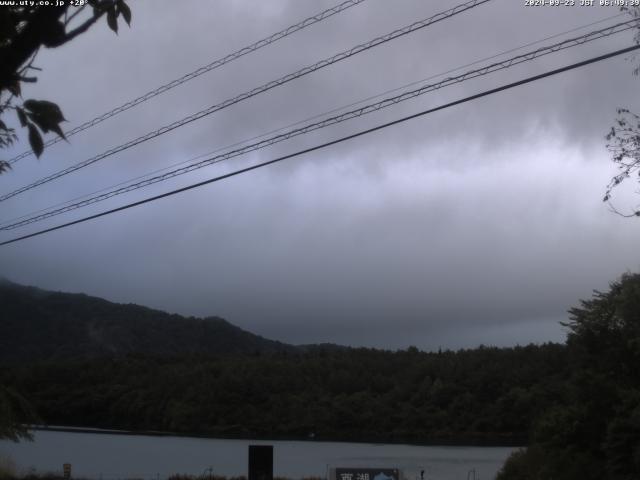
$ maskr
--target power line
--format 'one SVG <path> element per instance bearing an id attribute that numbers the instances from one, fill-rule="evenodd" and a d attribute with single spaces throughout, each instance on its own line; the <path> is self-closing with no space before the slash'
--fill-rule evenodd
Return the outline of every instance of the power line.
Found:
<path id="1" fill-rule="evenodd" d="M 627 53 L 640 49 L 640 45 L 635 45 L 606 54 L 530 77 L 476 94 L 429 109 L 346 136 L 312 147 L 308 148 L 264 162 L 184 187 L 96 214 L 63 224 L 9 240 L 0 243 L 0 247 L 6 245 L 54 231 L 148 203 L 209 184 L 213 183 L 292 158 L 328 147 L 349 140 L 441 110 L 465 103 L 474 100 L 561 73 Z"/>
<path id="2" fill-rule="evenodd" d="M 257 150 L 306 133 L 370 113 L 444 87 L 513 66 L 552 53 L 634 28 L 637 24 L 637 20 L 628 21 L 561 42 L 468 72 L 456 77 L 451 77 L 435 84 L 426 85 L 418 89 L 359 108 L 285 133 L 202 161 L 188 166 L 184 167 L 116 189 L 58 209 L 20 221 L 1 226 L 0 230 L 10 230 L 33 223 L 122 194 L 160 182 L 249 152 Z"/>
<path id="3" fill-rule="evenodd" d="M 92 119 L 64 133 L 67 138 L 96 125 L 133 107 L 197 77 L 271 44 L 276 42 L 290 35 L 306 28 L 365 1 L 366 0 L 348 0 L 342 3 L 303 20 L 280 31 L 218 59 L 138 97 Z M 9 160 L 10 165 L 33 154 L 32 150 L 28 150 Z M 62 137 L 54 137 L 46 142 L 45 146 L 50 146 L 61 141 Z"/>
<path id="4" fill-rule="evenodd" d="M 471 0 L 425 19 L 396 30 L 333 56 L 272 81 L 205 109 L 125 143 L 104 152 L 72 166 L 45 177 L 11 192 L 0 196 L 0 202 L 83 168 L 103 159 L 161 135 L 218 111 L 306 75 L 380 45 L 431 25 L 488 2 L 492 0 Z"/>
<path id="5" fill-rule="evenodd" d="M 0 226 L 0 230 L 7 231 L 40 221 L 74 210 L 178 176 L 217 163 L 287 140 L 291 138 L 371 113 L 397 104 L 436 90 L 482 76 L 536 59 L 546 55 L 570 48 L 626 31 L 638 25 L 638 20 L 634 19 L 588 33 L 579 37 L 569 39 L 544 47 L 452 77 L 447 78 L 437 83 L 425 85 L 417 89 L 331 117 L 322 120 L 228 152 L 149 178 L 73 203 L 51 210 L 41 214 Z"/>
<path id="6" fill-rule="evenodd" d="M 449 70 L 403 85 L 321 113 L 240 141 L 235 142 L 196 156 L 118 183 L 65 201 L 0 222 L 0 230 L 10 230 L 22 225 L 8 225 L 29 217 L 63 206 L 69 206 L 73 202 L 90 197 L 151 176 L 161 172 L 164 172 L 176 167 L 194 162 L 199 159 L 227 149 L 233 148 L 287 129 L 340 111 L 363 103 L 425 82 L 495 58 L 556 38 L 626 15 L 624 12 L 614 15 L 555 34 L 524 44 Z"/>

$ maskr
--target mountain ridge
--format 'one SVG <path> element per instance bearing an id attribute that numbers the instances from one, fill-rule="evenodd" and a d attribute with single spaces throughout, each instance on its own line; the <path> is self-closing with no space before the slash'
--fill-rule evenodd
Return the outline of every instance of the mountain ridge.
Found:
<path id="1" fill-rule="evenodd" d="M 163 356 L 199 354 L 216 355 L 269 353 L 298 351 L 295 346 L 262 337 L 237 327 L 221 317 L 188 317 L 138 305 L 117 303 L 82 293 L 69 293 L 44 290 L 37 287 L 21 285 L 0 277 L 0 301 L 2 316 L 0 323 L 0 362 L 16 362 L 122 356 L 130 354 L 141 354 Z"/>

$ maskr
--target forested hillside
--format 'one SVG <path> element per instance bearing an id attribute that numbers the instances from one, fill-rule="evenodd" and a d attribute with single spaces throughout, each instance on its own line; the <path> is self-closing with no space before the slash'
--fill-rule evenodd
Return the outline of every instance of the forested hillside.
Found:
<path id="1" fill-rule="evenodd" d="M 171 314 L 132 304 L 119 304 L 86 295 L 54 292 L 18 285 L 5 280 L 0 282 L 0 301 L 2 316 L 0 323 L 0 362 L 20 362 L 52 359 L 91 358 L 128 355 L 132 353 L 165 356 L 189 354 L 235 354 L 260 352 L 264 353 L 295 349 L 290 346 L 263 338 L 245 331 L 218 317 L 211 317 L 202 319 Z"/>
<path id="2" fill-rule="evenodd" d="M 218 349 L 203 353 L 172 347 L 169 355 L 102 350 L 102 356 L 47 356 L 43 361 L 0 363 L 0 386 L 23 395 L 46 424 L 253 438 L 297 438 L 447 444 L 514 444 L 529 445 L 508 460 L 499 480 L 536 480 L 550 478 L 558 480 L 628 480 L 640 477 L 640 275 L 625 275 L 606 292 L 599 292 L 569 312 L 567 343 L 424 353 L 413 347 L 402 351 L 345 348 L 330 345 L 229 352 Z M 79 303 L 113 305 L 99 299 L 35 292 L 21 292 L 47 312 L 62 299 L 79 298 Z M 176 325 L 160 314 L 160 323 L 150 329 Z M 121 306 L 128 312 L 154 312 L 140 307 Z M 24 351 L 35 347 L 25 340 Z M 245 332 L 238 338 L 257 338 Z"/>
<path id="3" fill-rule="evenodd" d="M 305 438 L 313 433 L 314 438 L 419 442 L 523 444 L 526 440 L 531 419 L 553 403 L 562 385 L 567 360 L 564 346 L 550 344 L 506 349 L 486 348 L 455 352 L 423 353 L 413 349 L 397 352 L 363 349 L 339 351 L 316 350 L 308 353 L 220 357 L 191 357 L 163 359 L 136 356 L 107 360 L 102 359 L 32 364 L 5 371 L 2 380 L 29 398 L 43 419 L 49 424 L 167 431 L 213 435 Z"/>

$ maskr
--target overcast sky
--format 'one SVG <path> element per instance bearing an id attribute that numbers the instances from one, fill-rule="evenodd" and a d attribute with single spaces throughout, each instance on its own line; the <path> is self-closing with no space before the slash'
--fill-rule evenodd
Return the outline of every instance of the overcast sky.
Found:
<path id="1" fill-rule="evenodd" d="M 237 177 L 110 216 L 0 248 L 0 274 L 16 282 L 53 290 L 86 293 L 118 302 L 140 304 L 186 315 L 219 316 L 253 333 L 290 343 L 332 342 L 360 346 L 433 349 L 564 341 L 566 310 L 627 271 L 639 271 L 639 221 L 613 215 L 600 200 L 614 170 L 604 137 L 615 119 L 617 106 L 640 110 L 640 79 L 633 76 L 634 58 L 622 56 L 455 107 Z M 619 13 L 615 7 L 526 7 L 523 0 L 496 0 L 366 52 L 231 107 L 0 204 L 0 220 L 4 221 L 77 197 L 363 99 Z M 53 100 L 62 107 L 70 128 L 182 75 L 335 4 L 337 0 L 209 1 L 140 0 L 130 3 L 134 16 L 130 30 L 122 24 L 118 37 L 103 22 L 62 48 L 42 51 L 38 57 L 39 83 L 25 87 L 24 97 Z M 40 161 L 31 156 L 0 177 L 0 192 L 8 192 L 136 137 L 353 46 L 457 5 L 457 1 L 370 0 L 185 84 L 47 150 Z M 512 81 L 633 44 L 633 32 L 627 32 L 426 95 L 394 107 L 22 229 L 0 233 L 2 241 L 308 147 Z M 500 57 L 505 58 L 623 20 L 619 17 Z M 640 203 L 632 182 L 615 196 L 615 203 L 624 210 Z M 24 140 L 4 153 L 6 159 L 26 149 Z"/>

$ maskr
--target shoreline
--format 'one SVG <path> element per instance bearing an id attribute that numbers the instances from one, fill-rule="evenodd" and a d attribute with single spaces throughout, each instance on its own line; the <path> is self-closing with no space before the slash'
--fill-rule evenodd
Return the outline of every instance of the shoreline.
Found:
<path id="1" fill-rule="evenodd" d="M 434 438 L 422 441 L 412 441 L 400 438 L 373 439 L 369 438 L 354 439 L 315 437 L 311 438 L 302 436 L 274 436 L 230 434 L 208 434 L 193 432 L 188 433 L 145 430 L 126 430 L 91 427 L 83 427 L 48 425 L 29 425 L 28 429 L 34 431 L 48 431 L 74 433 L 85 433 L 113 435 L 192 438 L 219 440 L 272 441 L 291 441 L 315 443 L 340 443 L 383 444 L 416 446 L 469 447 L 504 447 L 513 448 L 526 447 L 527 441 L 523 438 L 488 438 L 484 439 L 471 437 L 447 438 Z"/>

